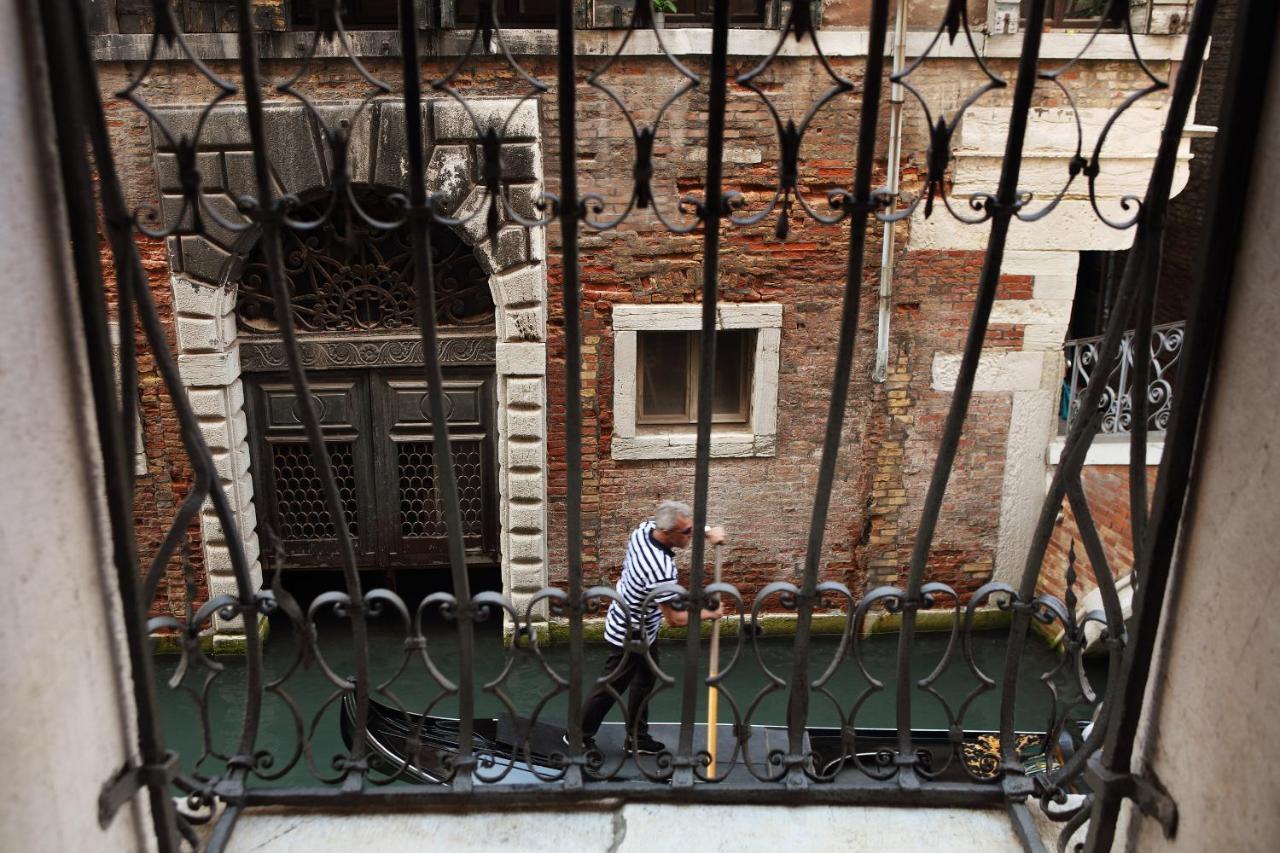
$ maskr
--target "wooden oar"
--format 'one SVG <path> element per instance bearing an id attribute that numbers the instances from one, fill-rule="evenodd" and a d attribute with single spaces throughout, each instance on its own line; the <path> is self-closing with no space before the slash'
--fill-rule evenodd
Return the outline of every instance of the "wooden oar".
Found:
<path id="1" fill-rule="evenodd" d="M 718 690 L 713 684 L 708 686 L 708 696 L 707 750 L 710 756 L 710 762 L 708 766 L 708 778 L 714 778 L 716 774 L 717 758 L 717 734 Z M 717 619 L 712 622 L 709 664 L 709 678 L 718 674 L 719 644 L 721 619 Z M 722 571 L 722 551 L 720 543 L 714 546 L 714 583 L 720 583 Z"/>

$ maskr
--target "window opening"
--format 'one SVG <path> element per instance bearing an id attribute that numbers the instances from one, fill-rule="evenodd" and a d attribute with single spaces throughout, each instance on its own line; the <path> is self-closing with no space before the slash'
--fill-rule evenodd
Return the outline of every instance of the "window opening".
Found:
<path id="1" fill-rule="evenodd" d="M 665 25 L 708 27 L 712 25 L 712 0 L 675 0 L 676 12 L 665 13 Z M 765 21 L 766 5 L 764 0 L 730 0 L 730 25 L 763 25 Z"/>
<path id="2" fill-rule="evenodd" d="M 397 0 L 345 0 L 342 9 L 342 24 L 345 29 L 394 29 L 398 27 Z M 317 8 L 320 4 L 318 0 L 292 0 L 292 23 L 295 28 L 314 28 L 317 24 Z"/>
<path id="3" fill-rule="evenodd" d="M 694 424 L 697 419 L 697 393 L 700 371 L 701 350 L 699 333 L 686 331 L 641 332 L 638 337 L 637 406 L 637 422 L 644 424 Z M 755 330 L 717 331 L 717 355 L 716 374 L 713 385 L 713 422 L 741 424 L 748 421 L 750 413 L 752 358 L 755 348 Z"/>
<path id="4" fill-rule="evenodd" d="M 495 0 L 494 4 L 500 24 L 504 27 L 517 28 L 529 28 L 554 27 L 556 23 L 556 5 L 554 0 Z M 474 26 L 479 18 L 479 0 L 458 0 L 456 7 L 456 21 L 458 25 Z"/>

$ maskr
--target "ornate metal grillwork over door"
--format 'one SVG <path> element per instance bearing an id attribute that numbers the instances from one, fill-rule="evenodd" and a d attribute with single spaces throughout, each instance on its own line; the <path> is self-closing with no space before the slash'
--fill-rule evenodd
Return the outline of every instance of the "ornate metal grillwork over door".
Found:
<path id="1" fill-rule="evenodd" d="M 360 568 L 447 567 L 447 531 L 431 459 L 432 445 L 429 400 L 424 381 L 411 370 L 382 369 L 328 374 L 312 386 L 312 404 L 321 423 Z M 246 380 L 255 485 L 264 535 L 261 542 L 263 554 L 273 554 L 276 541 L 285 550 L 287 567 L 339 568 L 342 563 L 333 521 L 324 504 L 320 483 L 305 442 L 302 403 L 283 374 L 259 374 Z M 463 513 L 465 544 L 469 562 L 488 564 L 498 559 L 494 436 L 495 380 L 492 370 L 478 367 L 449 371 L 445 385 L 446 410 Z"/>

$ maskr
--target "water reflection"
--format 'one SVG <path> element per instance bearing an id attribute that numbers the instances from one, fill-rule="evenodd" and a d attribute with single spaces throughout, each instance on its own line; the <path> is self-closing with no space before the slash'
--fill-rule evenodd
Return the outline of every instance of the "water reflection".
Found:
<path id="1" fill-rule="evenodd" d="M 329 774 L 331 758 L 345 751 L 339 733 L 337 701 L 315 716 L 334 696 L 334 688 L 314 665 L 296 670 L 283 686 L 299 711 L 306 731 L 314 725 L 313 756 L 319 771 Z M 208 688 L 209 729 L 213 751 L 230 755 L 240 735 L 245 697 L 244 658 L 225 655 L 216 659 L 226 668 Z M 176 655 L 157 658 L 166 745 L 181 754 L 184 770 L 190 772 L 202 749 L 198 713 L 192 697 L 165 684 L 178 667 Z M 1052 696 L 1039 679 L 1056 665 L 1057 655 L 1041 641 L 1031 641 L 1022 660 L 1014 725 L 1021 730 L 1042 731 L 1052 712 Z M 863 704 L 855 722 L 859 728 L 894 727 L 896 633 L 863 638 L 863 658 L 871 674 L 886 685 Z M 741 658 L 724 682 L 741 709 L 769 682 L 760 669 L 760 662 L 785 679 L 791 671 L 792 645 L 790 638 L 760 638 L 758 661 L 747 638 Z M 456 716 L 456 700 L 439 698 L 441 693 L 415 655 L 390 689 L 409 711 L 422 711 L 434 702 L 433 715 Z M 383 618 L 370 623 L 370 664 L 372 684 L 379 684 L 397 673 L 405 659 L 404 630 Z M 297 749 L 295 720 L 281 697 L 266 694 L 257 748 L 271 750 L 282 763 Z M 522 714 L 530 712 L 553 685 L 530 654 L 516 653 L 514 665 L 502 688 Z M 661 641 L 663 670 L 677 679 L 676 685 L 656 695 L 649 714 L 654 722 L 679 720 L 683 642 Z M 319 645 L 330 667 L 340 675 L 354 672 L 349 622 L 332 618 L 318 623 Z M 476 684 L 481 685 L 499 675 L 507 659 L 499 625 L 477 624 Z M 264 655 L 267 681 L 280 677 L 297 658 L 299 642 L 287 621 L 276 619 Z M 450 622 L 424 626 L 433 662 L 451 679 L 457 678 L 456 630 Z M 998 683 L 1004 667 L 1006 631 L 976 633 L 973 640 L 975 663 Z M 959 650 L 934 687 L 956 709 L 976 684 Z M 912 659 L 914 680 L 930 674 L 945 652 L 947 633 L 917 633 Z M 846 713 L 867 684 L 852 660 L 845 660 L 829 688 Z M 963 724 L 967 730 L 998 729 L 999 684 L 971 704 Z M 914 728 L 948 728 L 946 712 L 935 698 L 918 690 L 912 704 Z M 785 723 L 786 691 L 781 689 L 763 698 L 752 718 L 753 724 L 780 725 Z M 838 647 L 838 637 L 817 636 L 811 642 L 810 671 L 815 678 L 827 668 Z M 810 700 L 810 726 L 839 726 L 841 713 L 827 698 L 815 693 Z M 607 646 L 593 642 L 585 647 L 585 672 L 594 679 L 607 656 Z M 568 677 L 568 645 L 555 645 L 542 650 L 551 667 Z M 497 716 L 505 710 L 497 697 L 478 691 L 475 704 L 478 716 Z M 275 785 L 316 784 L 304 760 Z M 567 699 L 561 694 L 548 702 L 540 717 L 546 721 L 566 719 Z M 1055 680 L 1061 703 L 1079 699 L 1079 688 L 1060 674 Z M 181 685 L 200 692 L 206 671 L 187 672 Z M 209 757 L 199 768 L 203 774 L 222 773 L 222 761 Z M 736 638 L 725 638 L 721 659 L 727 661 Z M 706 691 L 701 690 L 698 719 L 705 718 Z M 729 723 L 732 714 L 722 701 L 720 721 Z M 608 719 L 621 721 L 621 712 L 615 707 Z M 1078 708 L 1073 716 L 1088 717 L 1089 708 Z M 1101 673 L 1090 673 L 1095 685 L 1102 685 Z M 380 701 L 396 703 L 385 694 L 375 694 Z"/>

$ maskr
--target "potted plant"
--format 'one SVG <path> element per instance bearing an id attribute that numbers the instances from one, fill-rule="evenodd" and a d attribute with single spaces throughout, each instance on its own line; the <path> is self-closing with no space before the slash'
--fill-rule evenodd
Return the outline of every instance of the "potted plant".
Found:
<path id="1" fill-rule="evenodd" d="M 652 6 L 655 27 L 663 28 L 666 13 L 675 13 L 677 9 L 676 3 L 672 0 L 650 0 Z"/>

